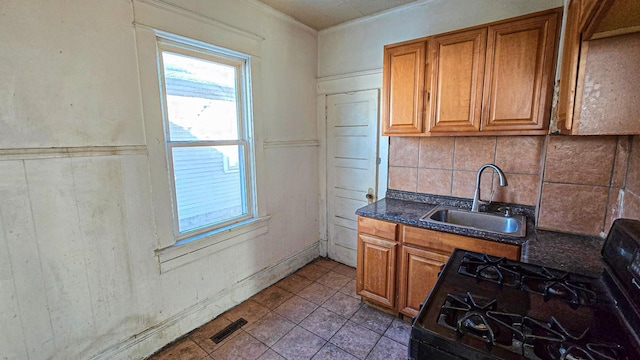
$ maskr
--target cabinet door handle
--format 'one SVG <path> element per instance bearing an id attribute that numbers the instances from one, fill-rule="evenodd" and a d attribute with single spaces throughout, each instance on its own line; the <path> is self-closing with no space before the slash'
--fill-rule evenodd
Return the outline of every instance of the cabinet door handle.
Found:
<path id="1" fill-rule="evenodd" d="M 632 278 L 632 283 L 639 289 L 640 289 L 640 285 L 636 279 L 634 278 Z"/>

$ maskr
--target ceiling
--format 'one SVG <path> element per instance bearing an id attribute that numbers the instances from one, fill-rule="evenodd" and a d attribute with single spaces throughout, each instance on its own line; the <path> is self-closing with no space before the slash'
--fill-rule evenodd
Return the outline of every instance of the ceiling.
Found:
<path id="1" fill-rule="evenodd" d="M 320 30 L 351 20 L 367 16 L 402 5 L 418 1 L 416 0 L 257 0 L 277 10 L 288 15 L 314 29 Z"/>

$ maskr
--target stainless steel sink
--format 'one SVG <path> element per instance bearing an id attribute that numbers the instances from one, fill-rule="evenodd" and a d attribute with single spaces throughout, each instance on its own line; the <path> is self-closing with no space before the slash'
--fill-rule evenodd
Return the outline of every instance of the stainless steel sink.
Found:
<path id="1" fill-rule="evenodd" d="M 421 218 L 420 220 L 433 223 L 447 224 L 447 225 L 478 230 L 517 237 L 522 237 L 526 236 L 526 218 L 522 215 L 517 215 L 505 216 L 502 214 L 475 212 L 453 208 L 440 206 L 435 208 Z"/>

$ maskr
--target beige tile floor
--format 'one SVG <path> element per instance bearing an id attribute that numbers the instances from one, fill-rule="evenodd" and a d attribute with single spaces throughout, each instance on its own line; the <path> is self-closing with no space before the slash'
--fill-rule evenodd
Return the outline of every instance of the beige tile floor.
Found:
<path id="1" fill-rule="evenodd" d="M 149 360 L 163 360 L 172 359 L 189 360 L 258 359 L 262 360 L 283 359 L 379 359 L 390 360 L 407 358 L 407 347 L 410 331 L 410 324 L 404 320 L 379 311 L 363 303 L 355 292 L 355 269 L 331 260 L 319 258 L 272 286 L 266 289 L 153 355 Z M 209 338 L 241 316 L 248 323 L 217 345 Z"/>

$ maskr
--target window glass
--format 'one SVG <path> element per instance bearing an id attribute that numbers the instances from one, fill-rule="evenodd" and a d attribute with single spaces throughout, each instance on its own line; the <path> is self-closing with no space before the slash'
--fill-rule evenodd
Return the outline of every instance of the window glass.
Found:
<path id="1" fill-rule="evenodd" d="M 179 232 L 187 232 L 231 219 L 247 215 L 246 202 L 246 192 L 243 179 L 243 174 L 239 171 L 242 154 L 242 147 L 235 145 L 226 146 L 206 146 L 173 148 L 172 154 L 176 196 L 178 206 Z M 232 171 L 226 170 L 229 165 L 235 166 L 238 170 Z"/>
<path id="2" fill-rule="evenodd" d="M 162 44 L 161 52 L 165 107 L 164 112 L 167 150 L 171 181 L 173 186 L 174 212 L 176 233 L 179 239 L 221 227 L 250 218 L 254 213 L 251 199 L 254 183 L 251 171 L 252 144 L 248 135 L 249 123 L 247 109 L 248 84 L 244 83 L 248 69 L 246 58 L 238 58 L 225 54 L 166 44 Z"/>
<path id="3" fill-rule="evenodd" d="M 169 136 L 172 141 L 223 140 L 238 139 L 238 123 L 236 81 L 236 67 L 163 51 L 163 58 L 167 106 L 167 115 L 170 126 Z"/>

